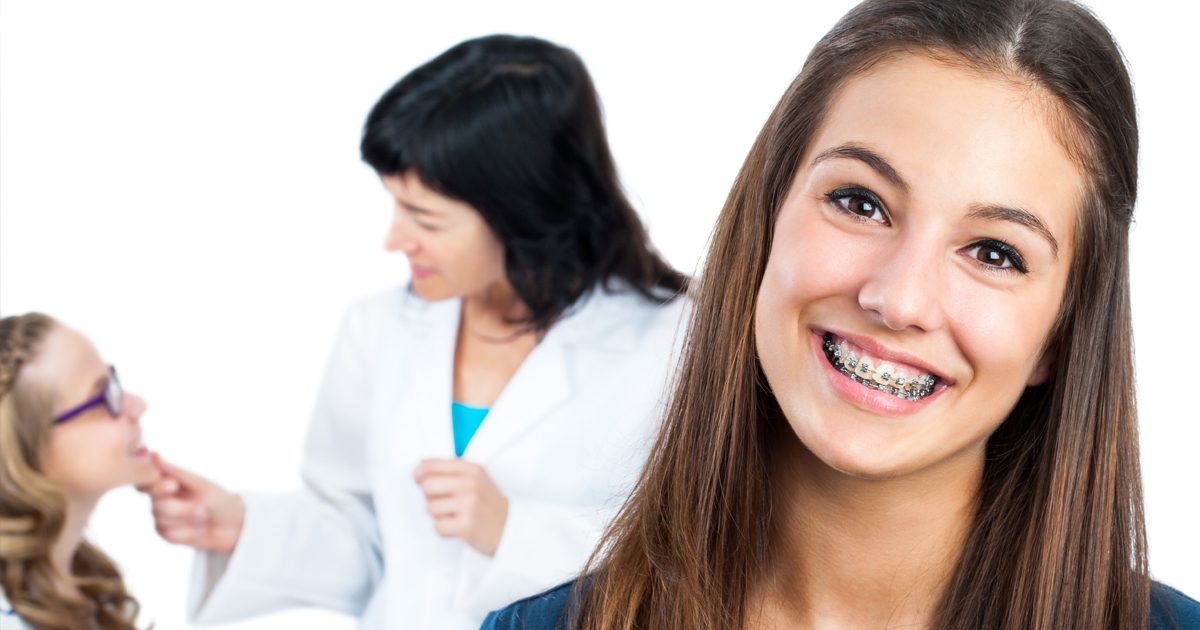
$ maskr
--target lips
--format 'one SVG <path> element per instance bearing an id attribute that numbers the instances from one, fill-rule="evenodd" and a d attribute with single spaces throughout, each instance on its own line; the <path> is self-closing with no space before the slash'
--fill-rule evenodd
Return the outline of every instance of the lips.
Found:
<path id="1" fill-rule="evenodd" d="M 907 353 L 886 347 L 872 339 L 839 331 L 811 329 L 809 337 L 825 380 L 838 397 L 866 411 L 885 416 L 900 417 L 914 413 L 931 404 L 954 383 L 953 379 L 930 367 L 929 363 Z M 854 367 L 850 365 L 853 356 Z M 868 367 L 863 365 L 863 357 Z M 836 355 L 840 348 L 841 356 Z"/>

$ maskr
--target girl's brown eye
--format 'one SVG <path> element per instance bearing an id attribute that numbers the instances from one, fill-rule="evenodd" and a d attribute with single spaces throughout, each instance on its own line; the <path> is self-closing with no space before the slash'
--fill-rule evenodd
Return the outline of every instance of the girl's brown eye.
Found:
<path id="1" fill-rule="evenodd" d="M 1027 274 L 1028 269 L 1022 256 L 1016 248 L 1002 241 L 994 239 L 985 239 L 969 246 L 960 251 L 975 260 L 987 270 L 997 272 Z"/>
<path id="2" fill-rule="evenodd" d="M 988 246 L 979 246 L 975 258 L 981 262 L 989 265 L 1003 268 L 1012 266 L 1012 262 L 1008 258 L 1006 254 Z"/>
<path id="3" fill-rule="evenodd" d="M 850 211 L 863 217 L 870 218 L 874 216 L 878 210 L 875 204 L 868 199 L 857 197 L 851 197 L 843 199 L 843 205 Z"/>
<path id="4" fill-rule="evenodd" d="M 852 217 L 860 220 L 885 224 L 889 222 L 883 205 L 875 195 L 866 189 L 852 187 L 835 190 L 826 194 L 828 200 L 841 211 Z"/>

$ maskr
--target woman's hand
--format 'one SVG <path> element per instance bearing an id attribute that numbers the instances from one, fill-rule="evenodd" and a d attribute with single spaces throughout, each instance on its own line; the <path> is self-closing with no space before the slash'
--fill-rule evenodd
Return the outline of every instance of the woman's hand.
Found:
<path id="1" fill-rule="evenodd" d="M 416 468 L 414 475 L 425 496 L 428 511 L 435 521 L 435 529 L 442 537 L 459 537 L 486 556 L 494 556 L 503 532 L 508 512 L 508 499 L 499 491 L 482 466 L 459 459 L 426 459 Z"/>
<path id="2" fill-rule="evenodd" d="M 170 464 L 154 452 L 152 460 L 161 473 L 158 481 L 137 488 L 151 497 L 157 533 L 168 542 L 190 546 L 197 549 L 231 553 L 236 546 L 242 530 L 245 514 L 245 504 L 239 496 L 223 489 L 205 478 Z"/>

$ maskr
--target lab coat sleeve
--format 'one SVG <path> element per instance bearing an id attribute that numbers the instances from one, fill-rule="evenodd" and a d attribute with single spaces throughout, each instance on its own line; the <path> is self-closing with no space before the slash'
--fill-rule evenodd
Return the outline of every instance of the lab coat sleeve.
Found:
<path id="1" fill-rule="evenodd" d="M 354 614 L 362 613 L 382 573 L 381 547 L 368 476 L 365 445 L 370 396 L 367 357 L 363 338 L 368 325 L 363 314 L 352 309 L 343 321 L 319 394 L 307 439 L 303 473 L 307 489 L 287 495 L 245 495 L 246 517 L 239 543 L 232 554 L 198 552 L 192 573 L 189 611 L 193 623 L 220 623 L 299 605 L 313 605 Z"/>
<path id="2" fill-rule="evenodd" d="M 463 607 L 483 616 L 489 611 L 501 608 L 514 601 L 545 590 L 577 577 L 596 545 L 605 525 L 613 515 L 610 511 L 597 507 L 577 508 L 526 500 L 511 500 L 504 531 L 494 557 L 490 558 L 470 548 L 464 550 L 463 561 L 471 570 L 462 571 L 462 575 L 479 575 L 479 580 L 461 582 L 458 598 Z"/>

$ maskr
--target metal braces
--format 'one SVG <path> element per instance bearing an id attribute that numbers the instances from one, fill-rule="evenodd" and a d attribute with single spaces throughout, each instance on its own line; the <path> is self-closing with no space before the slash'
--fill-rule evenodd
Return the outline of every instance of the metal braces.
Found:
<path id="1" fill-rule="evenodd" d="M 871 367 L 869 361 L 860 362 L 851 356 L 843 359 L 840 346 L 834 344 L 826 338 L 824 345 L 828 357 L 835 366 L 854 381 L 864 386 L 912 401 L 919 400 L 931 394 L 938 378 L 931 376 L 921 376 L 906 382 L 903 377 L 897 377 L 893 383 L 891 373 L 884 372 L 881 376 L 884 383 L 880 383 L 875 379 L 876 373 Z"/>

